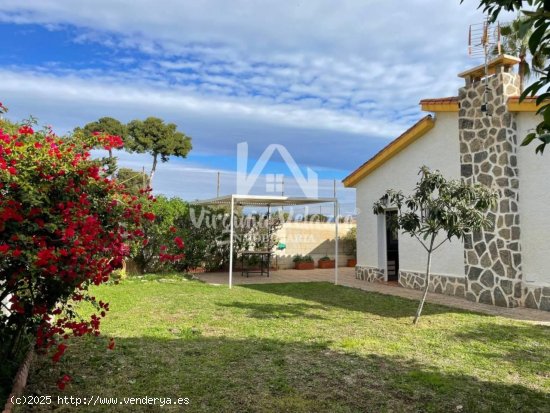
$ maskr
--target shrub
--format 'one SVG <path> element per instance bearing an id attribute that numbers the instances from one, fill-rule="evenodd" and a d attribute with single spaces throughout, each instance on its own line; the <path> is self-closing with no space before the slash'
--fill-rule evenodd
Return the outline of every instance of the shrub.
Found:
<path id="1" fill-rule="evenodd" d="M 58 361 L 67 347 L 64 342 L 70 335 L 99 334 L 101 320 L 109 309 L 108 304 L 87 294 L 88 286 L 108 281 L 113 270 L 118 269 L 129 252 L 129 243 L 138 241 L 143 235 L 142 227 L 144 222 L 154 219 L 147 196 L 138 197 L 127 194 L 123 185 L 107 177 L 101 161 L 91 160 L 89 150 L 101 144 L 106 148 L 117 148 L 122 143 L 119 137 L 99 134 L 84 136 L 80 134 L 65 138 L 58 137 L 49 129 L 35 132 L 30 125 L 17 125 L 0 119 L 0 286 L 0 301 L 3 307 L 0 316 L 0 343 L 3 360 L 8 360 L 19 351 L 25 334 L 34 337 L 35 348 L 45 353 L 49 348 L 53 353 L 53 362 Z M 74 304 L 84 300 L 90 302 L 96 310 L 88 319 L 79 318 L 74 310 Z M 66 384 L 66 377 L 59 386 Z"/>
<path id="2" fill-rule="evenodd" d="M 347 233 L 344 237 L 343 239 L 344 243 L 344 248 L 347 255 L 355 257 L 357 253 L 357 228 L 353 226 Z"/>
<path id="3" fill-rule="evenodd" d="M 152 208 L 154 218 L 143 225 L 143 235 L 146 240 L 144 244 L 140 243 L 133 245 L 131 257 L 142 273 L 169 271 L 174 269 L 174 262 L 185 259 L 182 253 L 183 244 L 181 231 L 177 228 L 176 224 L 186 213 L 188 209 L 187 203 L 179 198 L 167 198 L 163 196 L 158 196 L 154 201 Z"/>
<path id="4" fill-rule="evenodd" d="M 310 262 L 310 263 L 314 262 L 313 258 L 309 255 L 299 255 L 299 254 L 293 256 L 293 262 L 297 263 L 306 262 Z"/>

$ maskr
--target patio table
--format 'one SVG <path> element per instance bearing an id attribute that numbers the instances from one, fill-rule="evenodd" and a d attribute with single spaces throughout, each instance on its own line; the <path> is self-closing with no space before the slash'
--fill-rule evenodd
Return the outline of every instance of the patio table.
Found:
<path id="1" fill-rule="evenodd" d="M 270 265 L 271 257 L 272 253 L 269 251 L 241 251 L 241 276 L 244 276 L 245 272 L 248 278 L 250 273 L 259 273 L 262 277 L 265 273 L 269 278 Z M 252 257 L 255 256 L 259 257 L 260 269 L 251 269 L 245 268 L 245 257 Z"/>

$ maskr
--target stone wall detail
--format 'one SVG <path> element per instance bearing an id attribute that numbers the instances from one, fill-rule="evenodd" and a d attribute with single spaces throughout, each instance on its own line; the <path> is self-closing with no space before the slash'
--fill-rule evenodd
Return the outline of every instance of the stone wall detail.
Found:
<path id="1" fill-rule="evenodd" d="M 430 292 L 454 296 L 464 297 L 466 289 L 466 281 L 465 277 L 434 274 L 430 274 L 430 285 L 428 291 Z M 425 288 L 426 278 L 425 273 L 416 272 L 399 270 L 399 285 L 403 287 L 419 290 L 423 290 Z"/>
<path id="2" fill-rule="evenodd" d="M 472 301 L 508 307 L 515 307 L 522 304 L 522 281 L 519 204 L 519 173 L 517 161 L 518 138 L 515 117 L 507 109 L 508 97 L 520 95 L 519 78 L 516 74 L 501 69 L 488 79 L 487 113 L 480 111 L 485 101 L 485 81 L 467 82 L 466 87 L 459 89 L 459 131 L 461 176 L 467 183 L 481 183 L 497 191 L 499 198 L 497 206 L 487 214 L 494 226 L 493 228 L 470 234 L 465 239 L 464 248 L 466 283 L 466 298 Z"/>
<path id="3" fill-rule="evenodd" d="M 546 311 L 550 311 L 550 286 L 544 286 L 524 284 L 523 300 L 523 304 L 525 307 L 537 309 Z"/>
<path id="4" fill-rule="evenodd" d="M 364 280 L 368 282 L 385 282 L 385 274 L 384 270 L 375 267 L 365 266 L 361 266 L 357 265 L 355 271 L 356 279 Z"/>

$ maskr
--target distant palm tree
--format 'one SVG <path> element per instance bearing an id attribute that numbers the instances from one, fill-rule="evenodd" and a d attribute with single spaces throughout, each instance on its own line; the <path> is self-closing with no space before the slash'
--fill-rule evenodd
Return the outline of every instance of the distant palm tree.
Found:
<path id="1" fill-rule="evenodd" d="M 493 55 L 497 55 L 503 53 L 518 57 L 520 59 L 518 72 L 520 79 L 520 91 L 523 92 L 524 88 L 524 81 L 539 73 L 545 68 L 546 60 L 546 56 L 539 51 L 533 55 L 530 55 L 528 42 L 533 30 L 529 30 L 522 36 L 520 36 L 520 28 L 526 17 L 518 16 L 515 20 L 501 27 L 500 31 L 503 38 L 500 52 L 496 46 L 492 51 Z M 528 54 L 530 57 L 530 64 L 527 59 Z"/>

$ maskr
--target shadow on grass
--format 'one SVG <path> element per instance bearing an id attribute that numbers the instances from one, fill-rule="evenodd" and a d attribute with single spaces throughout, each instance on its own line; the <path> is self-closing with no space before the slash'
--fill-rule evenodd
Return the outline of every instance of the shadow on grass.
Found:
<path id="1" fill-rule="evenodd" d="M 470 351 L 490 359 L 495 359 L 495 362 L 504 362 L 513 364 L 519 369 L 529 369 L 539 373 L 543 377 L 550 378 L 550 327 L 541 325 L 499 325 L 495 328 L 493 323 L 479 323 L 466 330 L 462 328 L 454 337 L 470 346 Z"/>
<path id="2" fill-rule="evenodd" d="M 217 305 L 221 307 L 243 309 L 248 310 L 248 316 L 252 318 L 264 319 L 267 318 L 301 318 L 317 320 L 324 320 L 327 318 L 320 315 L 311 313 L 311 311 L 320 310 L 326 310 L 326 306 L 302 303 L 274 304 L 261 304 L 241 302 L 232 302 L 234 303 L 226 304 L 218 303 Z"/>
<path id="3" fill-rule="evenodd" d="M 350 287 L 338 286 L 325 282 L 312 282 L 310 283 L 299 283 L 257 284 L 241 285 L 240 287 L 271 294 L 276 294 L 298 299 L 316 302 L 324 306 L 330 306 L 352 311 L 367 312 L 382 317 L 397 318 L 414 316 L 418 305 L 418 301 L 394 296 L 365 291 Z M 426 303 L 422 315 L 428 315 L 450 313 L 469 313 L 466 311 L 434 304 Z"/>
<path id="4" fill-rule="evenodd" d="M 117 338 L 115 351 L 105 350 L 105 339 L 92 337 L 77 341 L 66 354 L 66 358 L 53 368 L 49 360 L 38 360 L 31 374 L 27 395 L 39 394 L 71 396 L 132 397 L 189 397 L 190 406 L 165 406 L 161 411 L 172 412 L 351 412 L 537 412 L 548 411 L 548 394 L 519 384 L 484 381 L 470 375 L 441 371 L 405 358 L 373 355 L 360 355 L 334 351 L 322 344 L 313 345 L 265 339 L 248 339 L 212 338 L 200 336 L 193 339 Z M 108 412 L 129 411 L 127 406 L 78 406 L 78 412 Z M 73 381 L 64 392 L 59 392 L 55 385 L 56 378 L 66 373 L 73 377 Z M 141 412 L 158 411 L 151 406 L 136 405 L 130 411 Z M 22 411 L 42 412 L 51 410 L 53 406 L 35 406 Z M 75 411 L 75 406 L 54 406 L 57 412 Z M 528 386 L 543 386 L 532 382 Z"/>

